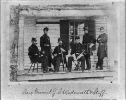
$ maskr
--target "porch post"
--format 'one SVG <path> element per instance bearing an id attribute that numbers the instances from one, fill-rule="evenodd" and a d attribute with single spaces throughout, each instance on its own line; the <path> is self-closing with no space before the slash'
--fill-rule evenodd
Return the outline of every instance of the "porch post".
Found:
<path id="1" fill-rule="evenodd" d="M 18 49 L 18 70 L 24 70 L 24 18 L 22 15 L 19 20 L 19 36 Z"/>
<path id="2" fill-rule="evenodd" d="M 107 22 L 107 26 L 108 40 L 108 63 L 109 65 L 108 66 L 109 70 L 113 70 L 112 69 L 114 65 L 114 37 L 115 35 L 113 31 L 112 24 L 113 26 L 112 20 L 108 18 Z"/>

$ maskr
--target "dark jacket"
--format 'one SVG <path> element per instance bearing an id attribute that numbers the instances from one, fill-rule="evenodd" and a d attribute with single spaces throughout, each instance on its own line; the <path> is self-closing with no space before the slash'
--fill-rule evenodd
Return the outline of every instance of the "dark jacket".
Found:
<path id="1" fill-rule="evenodd" d="M 94 36 L 92 36 L 88 33 L 83 35 L 83 39 L 82 44 L 94 43 L 95 44 L 96 43 L 96 39 L 94 38 L 92 37 Z"/>
<path id="2" fill-rule="evenodd" d="M 84 46 L 80 43 L 76 43 L 72 46 L 71 55 L 75 53 L 80 53 L 78 54 L 83 53 L 81 52 L 85 49 Z"/>
<path id="3" fill-rule="evenodd" d="M 68 51 L 66 46 L 64 45 L 60 45 L 56 46 L 52 54 L 55 55 L 53 54 L 57 54 L 57 56 L 60 56 L 61 55 L 61 51 L 60 48 L 62 48 L 67 52 L 63 52 L 63 54 L 64 56 L 68 54 Z"/>
<path id="4" fill-rule="evenodd" d="M 100 59 L 104 59 L 104 57 L 107 57 L 107 40 L 108 42 L 107 34 L 104 33 L 100 35 L 99 36 L 97 39 L 97 43 L 99 43 L 97 55 L 99 58 Z"/>
<path id="5" fill-rule="evenodd" d="M 34 44 L 32 44 L 28 49 L 28 54 L 31 61 L 33 63 L 39 62 L 39 52 L 38 47 Z"/>
<path id="6" fill-rule="evenodd" d="M 51 54 L 51 48 L 50 37 L 48 35 L 44 34 L 44 35 L 40 37 L 40 43 L 41 51 L 45 51 L 45 54 L 48 56 L 52 55 Z"/>
<path id="7" fill-rule="evenodd" d="M 96 39 L 94 37 L 93 39 L 93 35 L 92 37 L 89 33 L 85 34 L 84 34 L 82 43 L 84 46 L 86 50 L 86 54 L 90 56 L 91 55 L 93 54 L 92 49 L 89 48 L 89 46 L 91 43 L 95 44 L 96 43 Z"/>
<path id="8" fill-rule="evenodd" d="M 30 56 L 34 56 L 35 54 L 39 54 L 39 52 L 38 47 L 34 44 L 32 44 L 28 49 L 28 55 Z"/>

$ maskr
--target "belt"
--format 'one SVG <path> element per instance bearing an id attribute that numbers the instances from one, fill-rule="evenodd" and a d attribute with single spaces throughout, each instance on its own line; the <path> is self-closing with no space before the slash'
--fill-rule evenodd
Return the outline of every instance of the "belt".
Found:
<path id="1" fill-rule="evenodd" d="M 49 46 L 49 44 L 44 44 L 44 46 Z"/>
<path id="2" fill-rule="evenodd" d="M 81 54 L 79 53 L 74 53 L 77 54 Z"/>

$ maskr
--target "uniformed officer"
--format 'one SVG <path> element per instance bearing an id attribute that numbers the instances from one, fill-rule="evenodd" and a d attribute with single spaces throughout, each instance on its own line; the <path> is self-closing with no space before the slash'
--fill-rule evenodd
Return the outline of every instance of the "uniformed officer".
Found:
<path id="1" fill-rule="evenodd" d="M 35 42 L 37 42 L 36 38 L 32 38 L 31 40 L 32 44 L 28 49 L 28 54 L 32 62 L 35 63 L 39 61 L 39 50 L 37 46 L 36 45 L 37 43 Z"/>
<path id="2" fill-rule="evenodd" d="M 87 66 L 86 70 L 90 70 L 91 69 L 91 65 L 90 56 L 93 54 L 92 49 L 92 45 L 93 47 L 96 42 L 96 39 L 91 36 L 88 32 L 88 26 L 85 26 L 84 29 L 84 33 L 86 34 L 83 35 L 83 39 L 82 43 L 84 46 L 86 50 L 86 54 L 85 57 Z"/>
<path id="3" fill-rule="evenodd" d="M 48 36 L 48 32 L 49 28 L 46 27 L 42 30 L 44 31 L 44 35 L 40 37 L 40 42 L 41 52 L 45 53 L 45 54 L 48 58 L 48 66 L 51 67 L 51 62 L 52 58 L 51 54 L 51 50 L 50 37 Z"/>
<path id="4" fill-rule="evenodd" d="M 71 51 L 71 55 L 75 54 L 75 55 L 77 59 L 77 61 L 80 61 L 81 63 L 81 68 L 83 72 L 85 68 L 85 62 L 84 51 L 85 51 L 84 47 L 80 42 L 80 38 L 81 37 L 77 36 L 75 38 L 76 43 L 72 46 Z M 69 57 L 68 60 L 68 65 L 69 71 L 71 71 L 72 65 L 72 61 L 76 59 L 72 59 L 72 57 Z M 76 66 L 75 70 L 78 70 L 79 68 L 80 67 Z M 82 56 L 79 55 L 83 54 L 82 55 Z M 80 57 L 80 58 L 77 57 L 81 56 Z"/>
<path id="5" fill-rule="evenodd" d="M 105 31 L 103 27 L 100 28 L 101 35 L 99 35 L 99 37 L 97 39 L 97 43 L 99 44 L 97 53 L 98 59 L 98 61 L 96 65 L 96 70 L 99 69 L 98 67 L 100 67 L 100 70 L 104 69 L 103 68 L 103 60 L 106 56 L 107 58 L 107 40 L 108 42 L 107 33 L 106 35 Z"/>
<path id="6" fill-rule="evenodd" d="M 47 65 L 48 61 L 47 63 L 47 56 L 46 58 L 45 54 L 40 53 L 40 52 L 36 44 L 38 44 L 35 42 L 37 42 L 36 38 L 32 38 L 32 41 L 31 39 L 32 44 L 28 49 L 28 54 L 30 58 L 33 63 L 38 63 L 36 62 L 41 63 L 42 63 L 43 72 L 47 72 L 48 70 Z"/>
<path id="7" fill-rule="evenodd" d="M 63 42 L 61 38 L 59 38 L 58 41 L 59 45 L 55 47 L 55 48 L 52 54 L 54 55 L 53 62 L 55 72 L 58 72 L 59 71 L 60 63 L 62 62 L 64 65 L 66 62 L 65 56 L 68 54 L 67 48 L 64 44 L 63 46 Z"/>

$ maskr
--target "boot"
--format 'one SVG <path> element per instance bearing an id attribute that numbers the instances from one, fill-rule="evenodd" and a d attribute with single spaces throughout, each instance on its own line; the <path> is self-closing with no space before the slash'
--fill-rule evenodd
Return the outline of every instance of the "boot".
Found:
<path id="1" fill-rule="evenodd" d="M 101 65 L 100 68 L 100 70 L 103 70 L 103 65 Z"/>
<path id="2" fill-rule="evenodd" d="M 98 63 L 96 63 L 96 70 L 98 70 Z"/>

